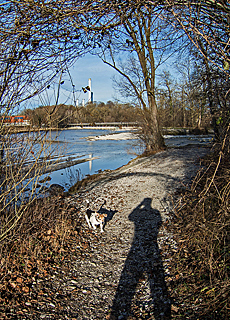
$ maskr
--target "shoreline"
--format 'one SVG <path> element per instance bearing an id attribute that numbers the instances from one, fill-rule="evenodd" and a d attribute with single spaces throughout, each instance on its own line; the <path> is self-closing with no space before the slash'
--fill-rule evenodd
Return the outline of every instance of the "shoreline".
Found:
<path id="1" fill-rule="evenodd" d="M 122 131 L 136 131 L 140 129 L 140 127 L 129 127 L 123 126 L 125 127 L 103 126 L 105 127 L 97 126 L 84 126 L 86 127 L 77 126 L 62 128 L 32 128 L 16 126 L 13 126 L 9 127 L 5 127 L 9 129 L 10 133 L 16 134 L 15 133 L 39 132 L 57 131 L 72 130 L 101 130 Z M 174 128 L 168 127 L 166 128 L 162 128 L 161 130 L 163 135 L 188 135 L 192 134 L 197 135 L 207 135 L 214 134 L 214 130 L 211 128 L 199 128 L 201 129 L 195 128 Z"/>
<path id="2" fill-rule="evenodd" d="M 136 132 L 132 130 L 133 131 L 123 132 L 116 132 L 99 135 L 93 136 L 89 136 L 81 139 L 84 139 L 88 141 L 108 140 L 135 140 L 140 139 L 138 136 L 138 132 Z M 190 134 L 182 135 L 176 134 L 178 135 L 170 134 L 165 134 L 163 135 L 164 139 L 171 138 L 187 138 L 198 137 L 202 138 L 211 137 L 211 134 L 203 135 L 205 134 L 200 135 L 196 135 Z"/>
<path id="3" fill-rule="evenodd" d="M 73 167 L 76 165 L 86 162 L 92 163 L 91 161 L 102 158 L 99 155 L 95 157 L 86 156 L 86 154 L 83 158 L 79 159 L 79 157 L 75 158 L 74 156 L 70 159 L 55 161 L 49 165 L 46 169 L 43 174 L 51 174 L 51 180 L 52 178 L 52 173 L 65 169 L 69 167 Z M 127 162 L 123 162 L 123 164 L 118 165 L 115 169 L 107 166 L 98 168 L 96 171 L 94 169 L 93 171 L 82 175 L 80 179 L 76 183 L 79 187 L 86 183 L 87 180 L 92 181 L 98 174 L 103 176 L 110 172 L 115 172 L 121 168 L 125 167 L 136 161 L 136 159 L 142 159 L 141 154 L 136 154 L 133 160 L 128 160 L 127 158 Z M 210 137 L 202 139 L 198 137 L 194 139 L 188 139 L 182 140 L 178 146 L 177 143 L 177 138 L 174 136 L 170 136 L 174 139 L 169 139 L 173 144 L 167 146 L 167 149 L 181 149 L 192 148 L 196 151 L 196 148 L 202 148 L 206 149 L 210 147 L 209 146 L 208 139 L 212 139 Z M 96 136 L 89 136 L 81 138 L 87 141 L 95 141 L 104 140 L 118 141 L 136 139 L 135 133 L 127 132 L 118 132 L 114 133 L 110 133 Z M 69 191 L 72 193 L 75 188 L 75 183 L 71 187 L 65 188 L 65 192 Z M 57 179 L 52 183 L 60 184 Z"/>
<path id="4" fill-rule="evenodd" d="M 177 242 L 167 228 L 167 224 L 171 219 L 175 204 L 178 199 L 178 190 L 186 189 L 190 184 L 199 167 L 199 158 L 208 152 L 207 148 L 195 148 L 190 146 L 183 148 L 172 148 L 147 157 L 137 158 L 126 165 L 85 184 L 77 191 L 65 198 L 66 204 L 79 208 L 79 214 L 83 222 L 82 228 L 87 232 L 91 232 L 89 248 L 84 251 L 84 259 L 77 257 L 73 265 L 78 273 L 80 283 L 90 291 L 90 295 L 85 295 L 84 291 L 79 290 L 74 302 L 80 312 L 79 316 L 83 318 L 88 316 L 92 319 L 106 319 L 105 309 L 109 313 L 111 308 L 119 313 L 122 308 L 116 308 L 117 304 L 121 306 L 124 299 L 129 299 L 129 293 L 134 284 L 133 279 L 142 279 L 136 284 L 137 296 L 132 296 L 132 304 L 138 306 L 140 299 L 145 302 L 145 310 L 154 315 L 154 306 L 156 302 L 164 313 L 164 306 L 175 308 L 170 299 L 170 292 L 165 291 L 166 284 L 170 284 L 174 276 L 171 272 L 170 258 L 171 250 L 177 250 Z M 99 229 L 94 230 L 89 228 L 84 218 L 84 212 L 88 209 L 108 213 L 109 217 L 102 234 Z M 152 271 L 158 281 L 151 285 L 148 273 L 143 276 L 144 271 L 142 267 L 146 265 L 152 265 Z M 143 308 L 136 307 L 137 317 L 141 319 Z M 159 301 L 159 292 L 163 293 Z M 130 309 L 126 309 L 126 313 L 130 314 Z M 100 303 L 102 299 L 104 303 L 102 307 Z M 94 235 L 98 238 L 94 242 Z M 102 204 L 106 202 L 102 210 Z"/>
<path id="5" fill-rule="evenodd" d="M 108 140 L 134 140 L 138 138 L 138 137 L 135 136 L 135 133 L 131 132 L 116 132 L 107 134 L 95 136 L 89 136 L 85 138 L 82 138 L 88 141 Z"/>
<path id="6" fill-rule="evenodd" d="M 153 155 L 145 156 L 141 155 L 137 155 L 136 157 L 125 164 L 115 169 L 111 170 L 110 169 L 100 170 L 98 172 L 91 175 L 86 175 L 85 177 L 78 181 L 72 186 L 68 190 L 65 194 L 72 194 L 79 192 L 84 192 L 90 188 L 94 188 L 95 185 L 100 184 L 101 181 L 114 179 L 112 178 L 116 176 L 122 174 L 130 169 L 134 168 L 137 166 L 143 166 L 146 162 L 150 162 L 154 159 L 161 158 L 163 154 L 172 152 L 185 154 L 188 150 L 191 155 L 191 159 L 186 161 L 192 162 L 194 161 L 194 157 L 199 158 L 210 150 L 210 145 L 203 145 L 193 144 L 195 145 L 190 144 L 190 145 L 181 146 L 177 147 L 169 147 L 165 150 L 159 152 Z M 194 168 L 198 166 L 197 164 L 194 164 Z M 178 160 L 179 162 L 179 157 Z"/>

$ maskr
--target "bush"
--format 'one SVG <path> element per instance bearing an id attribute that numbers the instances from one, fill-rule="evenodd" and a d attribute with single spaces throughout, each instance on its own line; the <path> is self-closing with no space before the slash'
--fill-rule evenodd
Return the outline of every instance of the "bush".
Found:
<path id="1" fill-rule="evenodd" d="M 229 304 L 230 300 L 229 295 L 230 284 L 229 275 L 229 264 L 230 260 L 229 255 L 230 250 L 229 241 L 230 221 L 229 217 L 230 209 L 229 197 L 230 191 L 230 161 L 229 157 L 224 155 L 222 151 L 212 153 L 202 161 L 203 169 L 199 172 L 194 180 L 190 190 L 185 192 L 179 202 L 175 211 L 174 217 L 170 226 L 177 240 L 178 248 L 177 252 L 173 254 L 172 260 L 173 272 L 176 280 L 171 282 L 170 286 L 173 293 L 172 295 L 181 307 L 180 316 L 177 314 L 176 318 L 203 319 L 227 319 L 229 312 Z"/>

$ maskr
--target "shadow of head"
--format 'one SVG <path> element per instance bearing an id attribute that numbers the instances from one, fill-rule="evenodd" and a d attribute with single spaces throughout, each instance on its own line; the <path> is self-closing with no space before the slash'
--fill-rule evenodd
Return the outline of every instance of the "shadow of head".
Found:
<path id="1" fill-rule="evenodd" d="M 130 214 L 128 217 L 130 221 L 134 221 L 135 225 L 141 224 L 144 228 L 145 225 L 154 224 L 154 226 L 159 228 L 162 223 L 162 219 L 159 211 L 155 209 L 152 208 L 152 199 L 150 198 L 145 198 Z"/>

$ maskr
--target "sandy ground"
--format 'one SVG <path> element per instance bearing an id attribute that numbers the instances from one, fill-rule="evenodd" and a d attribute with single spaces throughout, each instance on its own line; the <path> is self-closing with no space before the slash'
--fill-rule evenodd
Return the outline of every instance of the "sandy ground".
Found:
<path id="1" fill-rule="evenodd" d="M 173 307 L 167 287 L 167 282 L 170 277 L 170 259 L 167 248 L 176 249 L 176 245 L 171 234 L 161 224 L 172 216 L 173 204 L 176 199 L 175 192 L 181 187 L 186 188 L 199 167 L 198 159 L 209 150 L 204 147 L 184 147 L 186 148 L 171 149 L 146 158 L 137 159 L 125 166 L 109 174 L 103 179 L 89 184 L 81 193 L 68 198 L 69 202 L 81 208 L 80 212 L 83 217 L 87 207 L 86 200 L 90 202 L 90 209 L 108 213 L 104 234 L 99 229 L 92 232 L 97 234 L 98 240 L 91 243 L 90 249 L 85 252 L 84 259 L 78 258 L 72 269 L 75 281 L 69 280 L 66 284 L 76 288 L 73 300 L 72 315 L 79 319 L 166 319 L 170 319 L 171 311 Z M 83 228 L 89 228 L 84 219 Z M 106 205 L 101 207 L 105 199 Z"/>
<path id="2" fill-rule="evenodd" d="M 104 135 L 94 136 L 89 136 L 85 139 L 90 141 L 103 140 L 126 140 L 135 139 L 137 138 L 135 134 L 136 133 L 128 132 L 117 132 L 113 133 Z"/>

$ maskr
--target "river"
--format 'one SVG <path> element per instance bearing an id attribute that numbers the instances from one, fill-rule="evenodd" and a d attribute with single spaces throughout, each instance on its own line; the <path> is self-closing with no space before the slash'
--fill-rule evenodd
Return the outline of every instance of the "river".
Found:
<path id="1" fill-rule="evenodd" d="M 108 140 L 104 139 L 100 140 L 87 140 L 87 137 L 92 136 L 101 137 L 115 132 L 110 130 L 90 129 L 72 129 L 58 132 L 52 132 L 51 140 L 56 141 L 53 143 L 59 151 L 60 156 L 64 159 L 77 159 L 82 160 L 88 158 L 92 160 L 66 168 L 51 172 L 48 174 L 51 179 L 49 184 L 58 184 L 64 186 L 66 190 L 78 180 L 76 179 L 81 179 L 88 175 L 94 174 L 101 170 L 114 170 L 126 164 L 144 151 L 138 139 L 120 140 Z M 204 136 L 184 135 L 182 136 L 165 136 L 166 145 L 171 147 L 176 146 L 183 146 L 189 144 L 206 144 L 211 141 L 212 136 Z"/>

